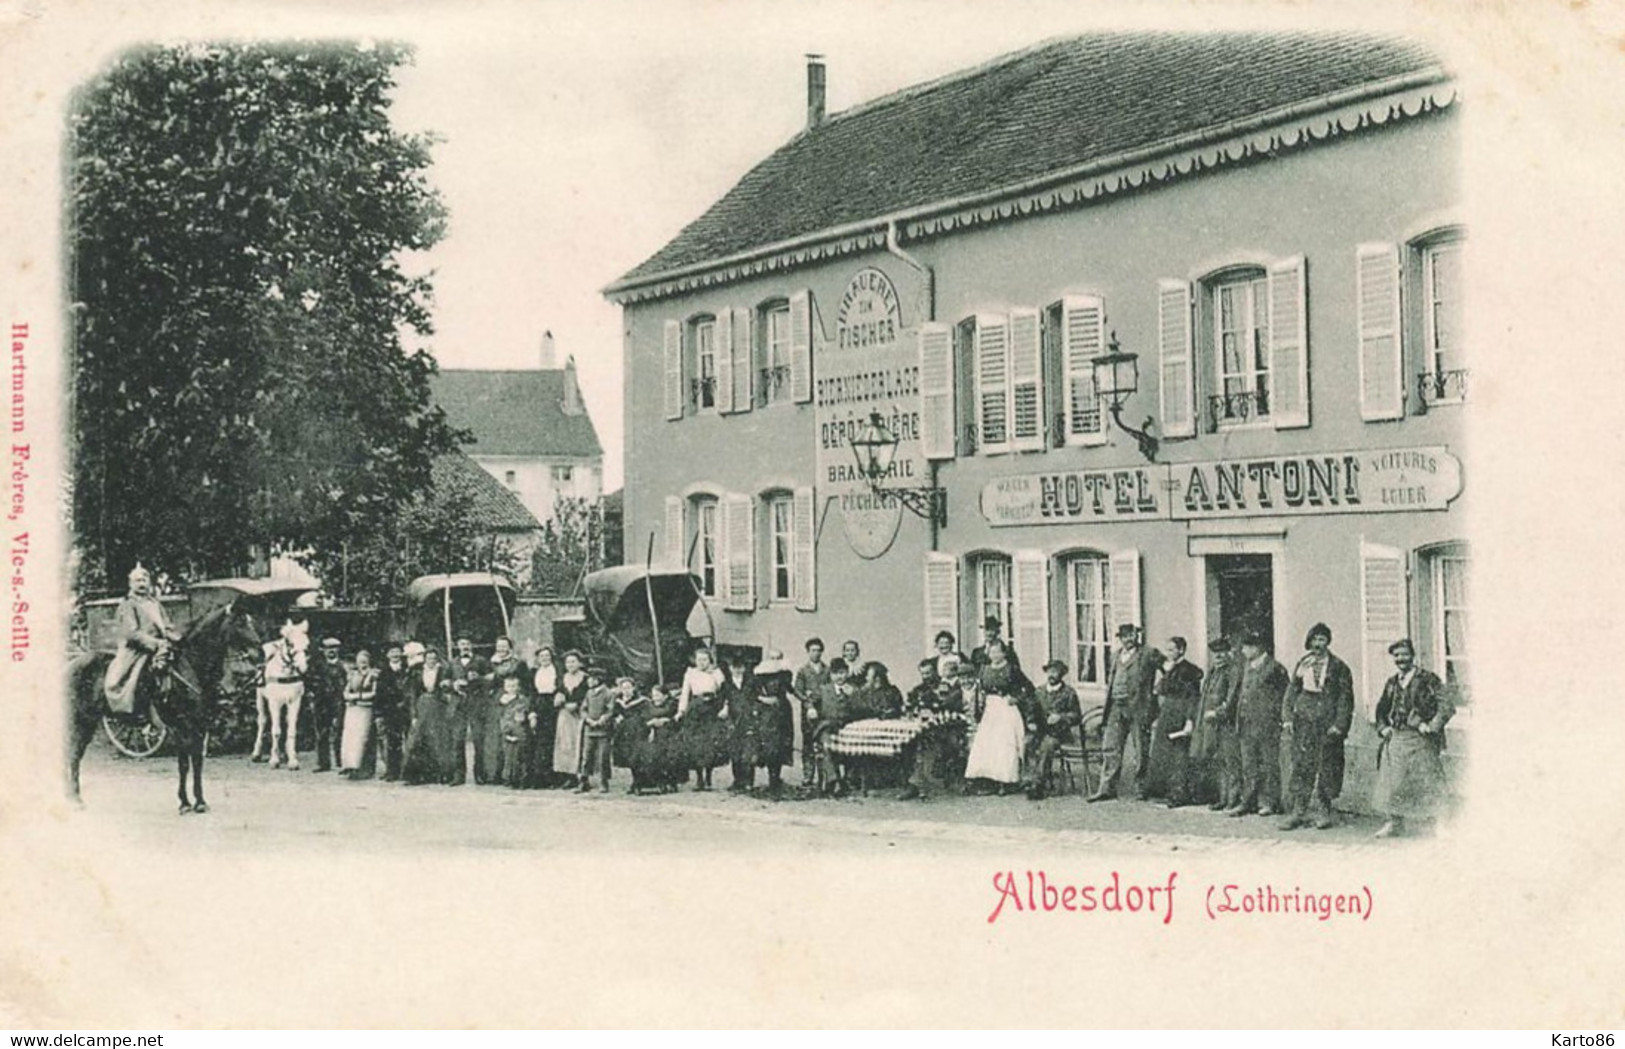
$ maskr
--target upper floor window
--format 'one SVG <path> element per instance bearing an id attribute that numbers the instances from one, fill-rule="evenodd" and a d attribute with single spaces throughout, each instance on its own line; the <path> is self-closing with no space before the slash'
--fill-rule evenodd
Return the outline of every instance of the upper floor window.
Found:
<path id="1" fill-rule="evenodd" d="M 1463 242 L 1459 235 L 1451 234 L 1424 242 L 1416 248 L 1420 258 L 1421 282 L 1420 294 L 1422 350 L 1418 382 L 1421 404 L 1460 403 L 1465 396 L 1467 370 L 1464 356 L 1462 278 Z"/>
<path id="2" fill-rule="evenodd" d="M 552 469 L 552 475 L 555 482 L 562 483 L 570 483 L 573 479 L 573 466 L 569 464 L 555 465 Z"/>
<path id="3" fill-rule="evenodd" d="M 714 410 L 717 405 L 716 321 L 714 317 L 703 316 L 691 321 L 689 331 L 689 344 L 693 347 L 694 377 L 690 400 L 697 410 Z"/>
<path id="4" fill-rule="evenodd" d="M 503 477 L 503 482 L 505 486 L 511 489 L 516 487 L 516 470 L 505 470 Z"/>
<path id="5" fill-rule="evenodd" d="M 1357 247 L 1361 417 L 1369 422 L 1402 419 L 1408 409 L 1422 415 L 1433 405 L 1462 403 L 1466 399 L 1468 372 L 1465 356 L 1463 279 L 1464 239 L 1459 227 L 1433 231 L 1401 247 L 1392 243 L 1365 243 Z"/>
<path id="6" fill-rule="evenodd" d="M 791 310 L 788 300 L 775 300 L 759 308 L 757 321 L 760 401 L 765 405 L 789 403 L 792 395 L 791 384 L 792 363 L 791 358 L 792 341 Z"/>
<path id="7" fill-rule="evenodd" d="M 1268 283 L 1262 271 L 1251 271 L 1225 278 L 1210 284 L 1209 292 L 1212 315 L 1210 357 L 1214 367 L 1214 392 L 1208 400 L 1212 429 L 1268 420 L 1270 412 L 1270 379 Z"/>

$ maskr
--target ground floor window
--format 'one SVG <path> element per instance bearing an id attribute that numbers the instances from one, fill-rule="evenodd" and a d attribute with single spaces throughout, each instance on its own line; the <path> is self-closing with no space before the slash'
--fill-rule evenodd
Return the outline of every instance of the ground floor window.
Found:
<path id="1" fill-rule="evenodd" d="M 702 594 L 707 597 L 716 597 L 718 592 L 718 501 L 710 496 L 694 500 L 694 558 L 693 569 L 700 578 Z"/>
<path id="2" fill-rule="evenodd" d="M 1004 629 L 1004 636 L 1009 637 L 1012 623 L 1012 563 L 1007 557 L 987 555 L 975 559 L 973 566 L 973 576 L 975 583 L 977 608 L 976 627 L 980 627 L 988 617 L 996 618 Z"/>
<path id="3" fill-rule="evenodd" d="M 1111 596 L 1111 565 L 1107 557 L 1097 554 L 1077 555 L 1063 562 L 1067 605 L 1069 612 L 1069 645 L 1074 678 L 1079 684 L 1105 686 L 1111 640 L 1112 605 Z"/>
<path id="4" fill-rule="evenodd" d="M 1466 544 L 1456 544 L 1424 553 L 1420 561 L 1424 569 L 1422 583 L 1427 589 L 1426 622 L 1421 624 L 1427 632 L 1429 665 L 1450 688 L 1459 704 L 1471 699 L 1468 615 L 1470 564 Z"/>
<path id="5" fill-rule="evenodd" d="M 792 500 L 789 495 L 774 495 L 767 500 L 771 593 L 771 601 L 791 601 L 794 597 L 793 510 Z"/>

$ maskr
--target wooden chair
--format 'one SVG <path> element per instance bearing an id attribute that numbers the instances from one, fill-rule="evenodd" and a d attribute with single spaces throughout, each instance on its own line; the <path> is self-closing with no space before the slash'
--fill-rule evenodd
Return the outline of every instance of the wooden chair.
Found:
<path id="1" fill-rule="evenodd" d="M 1104 729 L 1104 706 L 1093 706 L 1084 710 L 1077 743 L 1063 747 L 1061 753 L 1064 760 L 1081 770 L 1081 784 L 1084 794 L 1092 793 L 1098 788 L 1103 769 L 1105 752 Z"/>

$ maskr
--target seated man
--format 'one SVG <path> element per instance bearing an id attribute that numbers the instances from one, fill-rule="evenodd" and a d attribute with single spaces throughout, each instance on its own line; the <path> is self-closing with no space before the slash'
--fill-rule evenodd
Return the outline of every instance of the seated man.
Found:
<path id="1" fill-rule="evenodd" d="M 841 779 L 839 766 L 829 748 L 830 739 L 852 718 L 850 696 L 856 692 L 856 680 L 849 677 L 845 658 L 836 658 L 828 663 L 829 681 L 819 688 L 816 698 L 810 696 L 806 713 L 811 727 L 809 735 L 814 756 L 821 793 L 827 794 L 839 792 Z"/>
<path id="2" fill-rule="evenodd" d="M 1040 800 L 1046 796 L 1048 779 L 1055 756 L 1072 737 L 1082 722 L 1081 708 L 1076 692 L 1064 681 L 1069 670 L 1066 664 L 1058 660 L 1052 660 L 1044 666 L 1046 681 L 1033 692 L 1028 722 L 1029 744 L 1028 760 L 1032 775 L 1027 794 L 1030 800 Z"/>
<path id="3" fill-rule="evenodd" d="M 964 710 L 957 658 L 947 662 L 945 676 L 937 677 L 935 659 L 922 660 L 922 672 L 928 663 L 931 667 L 929 690 L 925 682 L 910 693 L 908 713 L 929 723 L 912 745 L 908 757 L 910 770 L 907 784 L 899 795 L 901 799 L 924 798 L 935 788 L 944 786 L 949 769 L 963 760 L 964 740 L 964 724 L 962 720 L 945 718 L 944 715 L 962 714 Z"/>
<path id="4" fill-rule="evenodd" d="M 934 702 L 941 679 L 938 670 L 939 661 L 935 655 L 921 659 L 918 665 L 921 680 L 904 699 L 902 712 L 904 716 L 916 716 Z"/>
<path id="5" fill-rule="evenodd" d="M 105 697 L 111 713 L 124 716 L 146 717 L 147 711 L 137 706 L 138 694 L 144 692 L 142 683 L 150 666 L 167 666 L 171 644 L 182 636 L 170 622 L 157 596 L 153 593 L 151 576 L 147 569 L 138 564 L 128 575 L 129 595 L 120 603 L 117 613 L 119 649 L 108 668 L 104 684 Z"/>

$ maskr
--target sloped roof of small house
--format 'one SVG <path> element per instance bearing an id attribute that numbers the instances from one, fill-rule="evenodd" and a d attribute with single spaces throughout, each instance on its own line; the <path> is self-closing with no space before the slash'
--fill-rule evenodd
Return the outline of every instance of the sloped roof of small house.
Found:
<path id="1" fill-rule="evenodd" d="M 480 532 L 516 532 L 536 530 L 542 527 L 540 523 L 515 494 L 460 450 L 437 458 L 431 467 L 432 481 L 437 489 L 468 497 L 472 501 L 471 512 Z"/>
<path id="2" fill-rule="evenodd" d="M 852 108 L 802 132 L 749 171 L 731 190 L 659 251 L 605 290 L 608 295 L 719 259 L 916 209 L 1016 187 L 1092 164 L 1233 132 L 1237 125 L 1276 115 L 1283 118 L 1315 103 L 1446 80 L 1448 76 L 1433 53 L 1413 43 L 1364 36 L 1248 33 L 1210 34 L 1129 33 L 1085 35 L 1056 40 Z"/>
<path id="3" fill-rule="evenodd" d="M 471 431 L 476 440 L 464 448 L 471 455 L 553 456 L 583 458 L 602 457 L 602 447 L 584 400 L 578 414 L 564 412 L 565 369 L 495 370 L 441 370 L 432 380 L 433 399 L 445 412 L 451 425 Z"/>

